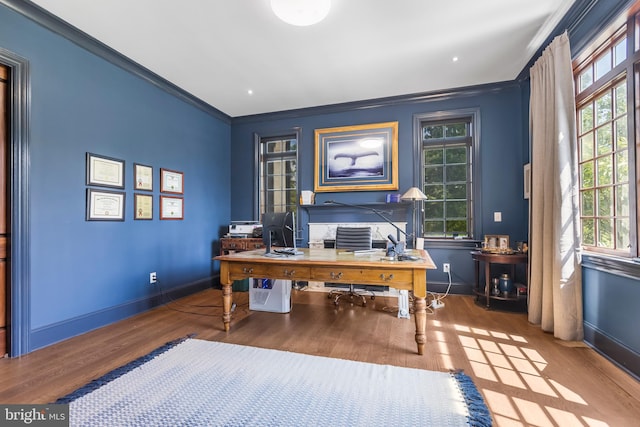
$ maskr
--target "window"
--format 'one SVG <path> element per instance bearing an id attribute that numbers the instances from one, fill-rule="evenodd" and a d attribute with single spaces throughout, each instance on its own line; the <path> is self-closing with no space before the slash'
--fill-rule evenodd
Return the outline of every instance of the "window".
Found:
<path id="1" fill-rule="evenodd" d="M 637 52 L 637 46 L 627 46 L 634 43 L 634 37 L 630 36 L 635 30 L 635 17 L 623 24 L 618 24 L 604 41 L 600 40 L 574 62 L 574 73 L 576 96 L 580 190 L 580 206 L 582 245 L 585 250 L 623 256 L 637 256 L 637 215 L 634 198 L 636 190 L 633 185 L 634 168 L 631 160 L 635 154 L 632 150 L 635 144 L 629 144 L 629 136 L 635 135 L 632 100 L 640 94 L 638 85 L 634 81 L 634 69 L 640 58 Z"/>
<path id="2" fill-rule="evenodd" d="M 474 150 L 473 116 L 449 117 L 444 120 L 441 115 L 436 121 L 424 116 L 419 124 L 422 167 L 421 174 L 423 191 L 428 198 L 424 203 L 423 236 L 429 238 L 473 238 L 472 203 L 472 169 Z"/>
<path id="3" fill-rule="evenodd" d="M 292 211 L 297 214 L 297 154 L 298 138 L 297 134 L 273 137 L 258 137 L 259 143 L 259 168 L 260 172 L 259 187 L 259 213 Z"/>

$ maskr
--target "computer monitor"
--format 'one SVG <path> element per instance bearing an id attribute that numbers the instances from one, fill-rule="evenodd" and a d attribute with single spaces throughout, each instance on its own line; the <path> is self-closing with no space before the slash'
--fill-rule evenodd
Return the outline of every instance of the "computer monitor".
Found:
<path id="1" fill-rule="evenodd" d="M 293 212 L 289 211 L 287 212 L 274 212 L 264 213 L 262 217 L 262 234 L 263 240 L 266 250 L 266 254 L 269 254 L 272 246 L 277 247 L 282 247 L 295 248 L 295 220 Z"/>

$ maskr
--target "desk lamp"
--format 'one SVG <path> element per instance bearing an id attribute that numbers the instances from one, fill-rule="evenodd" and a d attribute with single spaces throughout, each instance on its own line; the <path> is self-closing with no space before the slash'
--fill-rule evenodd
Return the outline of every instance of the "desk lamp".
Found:
<path id="1" fill-rule="evenodd" d="M 413 211 L 413 235 L 414 239 L 413 244 L 413 248 L 417 247 L 416 246 L 416 240 L 419 234 L 421 228 L 417 222 L 417 217 L 416 213 L 418 201 L 422 201 L 427 200 L 427 196 L 419 189 L 416 187 L 412 187 L 404 193 L 401 197 L 402 200 L 410 200 L 414 202 Z"/>

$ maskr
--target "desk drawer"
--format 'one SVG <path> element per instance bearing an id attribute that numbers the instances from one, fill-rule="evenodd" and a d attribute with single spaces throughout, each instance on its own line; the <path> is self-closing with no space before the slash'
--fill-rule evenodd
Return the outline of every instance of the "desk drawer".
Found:
<path id="1" fill-rule="evenodd" d="M 231 263 L 229 270 L 230 275 L 232 279 L 249 277 L 258 278 L 287 279 L 285 280 L 308 280 L 309 274 L 309 267 L 288 266 L 253 264 Z"/>
<path id="2" fill-rule="evenodd" d="M 221 249 L 224 250 L 243 251 L 247 249 L 246 242 L 244 239 L 236 239 L 230 238 L 232 239 L 221 239 Z"/>
<path id="3" fill-rule="evenodd" d="M 342 266 L 334 267 L 314 267 L 311 271 L 311 281 L 317 281 L 343 283 L 363 283 L 375 285 L 386 285 L 391 286 L 402 283 L 408 284 L 412 284 L 412 276 L 411 271 L 404 271 L 381 269 L 350 268 Z"/>

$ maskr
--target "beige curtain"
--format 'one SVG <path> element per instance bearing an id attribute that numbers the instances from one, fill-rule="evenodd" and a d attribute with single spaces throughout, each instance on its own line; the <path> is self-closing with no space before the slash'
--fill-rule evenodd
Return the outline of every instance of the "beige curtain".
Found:
<path id="1" fill-rule="evenodd" d="M 544 331 L 553 332 L 555 337 L 564 340 L 583 340 L 582 284 L 580 260 L 580 233 L 575 100 L 569 41 L 566 32 L 554 39 L 531 69 L 530 127 L 531 135 L 531 182 L 529 243 L 530 247 L 530 281 L 528 317 L 530 322 L 541 326 Z"/>

